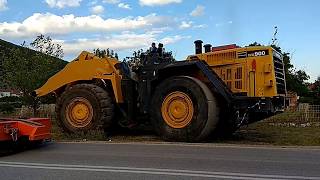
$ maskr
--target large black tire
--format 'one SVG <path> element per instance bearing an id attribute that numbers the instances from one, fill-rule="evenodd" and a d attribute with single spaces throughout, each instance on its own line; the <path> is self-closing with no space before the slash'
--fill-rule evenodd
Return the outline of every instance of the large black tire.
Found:
<path id="1" fill-rule="evenodd" d="M 107 131 L 111 127 L 112 123 L 114 114 L 114 106 L 113 101 L 108 92 L 102 88 L 93 84 L 77 84 L 65 90 L 58 99 L 56 105 L 57 122 L 65 131 L 70 133 L 81 132 L 86 132 L 92 130 L 102 129 Z M 90 111 L 87 113 L 85 112 Z"/>
<path id="2" fill-rule="evenodd" d="M 219 113 L 218 102 L 209 89 L 204 83 L 197 79 L 192 77 L 184 76 L 177 76 L 165 80 L 158 86 L 157 86 L 154 94 L 152 98 L 150 114 L 152 123 L 155 130 L 163 139 L 170 141 L 198 142 L 204 140 L 214 131 L 219 120 Z M 189 113 L 193 115 L 191 121 L 188 121 L 188 124 L 180 127 L 174 125 L 174 123 L 168 123 L 167 117 L 174 117 L 172 116 L 167 116 L 165 111 L 163 112 L 165 105 L 171 108 L 175 105 L 172 103 L 176 103 L 174 99 L 168 103 L 168 98 L 175 94 L 182 94 L 181 102 L 184 103 L 185 99 L 190 99 L 192 102 L 192 108 L 188 107 L 184 109 L 193 109 Z"/>

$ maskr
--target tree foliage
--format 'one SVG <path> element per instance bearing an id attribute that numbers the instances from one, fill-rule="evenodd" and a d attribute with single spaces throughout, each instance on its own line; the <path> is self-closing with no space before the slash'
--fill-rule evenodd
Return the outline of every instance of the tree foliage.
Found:
<path id="1" fill-rule="evenodd" d="M 311 92 L 310 93 L 310 97 L 312 97 L 308 100 L 313 104 L 320 104 L 320 75 L 315 81 L 315 82 L 309 85 L 310 87 Z"/>
<path id="2" fill-rule="evenodd" d="M 248 45 L 249 46 L 263 46 L 261 44 L 257 42 L 254 42 Z"/>
<path id="3" fill-rule="evenodd" d="M 312 91 L 316 93 L 317 96 L 320 96 L 320 75 L 314 83 L 312 89 Z"/>
<path id="4" fill-rule="evenodd" d="M 14 45 L 10 43 L 5 43 L 4 46 L 6 48 L 2 49 L 2 55 L 2 64 L 4 71 L 3 75 L 6 83 L 8 87 L 16 89 L 23 93 L 22 99 L 24 104 L 28 105 L 34 108 L 34 111 L 38 106 L 40 101 L 47 99 L 40 98 L 36 98 L 31 96 L 31 92 L 43 85 L 47 79 L 56 73 L 63 68 L 66 64 L 66 62 L 60 59 L 50 56 L 56 54 L 60 54 L 58 57 L 62 57 L 60 51 L 56 52 L 43 47 L 52 47 L 52 42 L 46 38 L 48 40 L 40 42 L 38 36 L 35 41 L 30 44 L 31 46 L 38 47 L 38 51 L 35 51 L 28 48 Z"/>
<path id="5" fill-rule="evenodd" d="M 35 50 L 48 55 L 58 58 L 63 58 L 64 54 L 62 47 L 60 44 L 53 43 L 52 38 L 51 40 L 50 36 L 45 37 L 45 36 L 41 34 L 42 35 L 37 36 L 35 40 L 31 43 L 30 42 L 30 47 Z M 25 43 L 24 41 L 23 46 Z"/>
<path id="6" fill-rule="evenodd" d="M 118 59 L 118 54 L 113 51 L 115 50 L 110 50 L 108 47 L 105 51 L 105 49 L 101 49 L 97 48 L 98 49 L 94 49 L 93 52 L 95 55 L 101 58 L 109 57 L 113 57 L 117 59 Z"/>

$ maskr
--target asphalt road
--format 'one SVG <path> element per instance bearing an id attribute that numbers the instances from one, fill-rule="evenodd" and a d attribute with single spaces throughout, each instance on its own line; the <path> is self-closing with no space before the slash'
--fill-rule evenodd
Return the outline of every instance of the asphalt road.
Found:
<path id="1" fill-rule="evenodd" d="M 29 180 L 62 179 L 75 180 L 86 179 L 90 180 L 99 179 L 117 180 L 122 179 L 157 179 L 161 180 L 172 179 L 244 179 L 248 180 L 253 179 L 320 179 L 320 149 L 312 148 L 281 148 L 263 147 L 225 146 L 210 144 L 144 144 L 140 143 L 130 144 L 98 143 L 49 143 L 36 149 L 30 150 L 7 156 L 0 157 L 0 179 L 6 180 L 17 179 Z"/>

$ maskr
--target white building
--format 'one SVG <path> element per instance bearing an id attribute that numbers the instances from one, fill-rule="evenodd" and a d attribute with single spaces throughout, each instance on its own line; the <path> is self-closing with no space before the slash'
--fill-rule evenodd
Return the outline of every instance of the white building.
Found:
<path id="1" fill-rule="evenodd" d="M 4 89 L 0 89 L 0 98 L 4 97 L 8 97 L 13 96 L 17 97 L 21 96 L 21 92 L 20 92 L 13 90 Z"/>

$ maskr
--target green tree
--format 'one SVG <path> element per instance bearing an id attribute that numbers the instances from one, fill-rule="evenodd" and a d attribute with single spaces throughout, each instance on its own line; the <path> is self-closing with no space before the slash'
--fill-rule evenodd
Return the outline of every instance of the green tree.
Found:
<path id="1" fill-rule="evenodd" d="M 318 96 L 320 96 L 320 77 L 319 75 L 316 81 L 315 81 L 313 85 L 313 89 L 312 90 L 317 93 L 315 94 Z"/>
<path id="2" fill-rule="evenodd" d="M 313 104 L 320 104 L 320 75 L 315 82 L 310 85 L 312 93 Z"/>
<path id="3" fill-rule="evenodd" d="M 109 57 L 113 57 L 117 59 L 119 58 L 117 53 L 114 52 L 114 50 L 110 50 L 109 47 L 107 50 L 103 49 L 96 48 L 98 49 L 94 49 L 93 52 L 95 55 L 96 56 L 100 57 L 101 58 Z"/>
<path id="4" fill-rule="evenodd" d="M 51 37 L 49 36 L 45 37 L 45 36 L 41 34 L 42 35 L 37 36 L 35 40 L 31 43 L 30 44 L 31 48 L 42 53 L 58 58 L 63 58 L 64 54 L 62 47 L 60 44 L 53 43 Z M 25 43 L 25 42 L 21 45 L 23 46 Z"/>
<path id="5" fill-rule="evenodd" d="M 4 59 L 3 53 L 0 49 L 0 89 L 1 89 L 6 87 L 4 77 L 3 79 L 4 75 L 4 68 L 3 63 L 4 63 L 3 59 Z"/>
<path id="6" fill-rule="evenodd" d="M 256 42 L 252 43 L 247 46 L 262 46 L 260 43 Z"/>
<path id="7" fill-rule="evenodd" d="M 106 50 L 102 50 L 98 48 L 96 49 L 94 49 L 93 52 L 95 55 L 101 58 L 103 58 L 107 56 L 107 51 Z"/>
<path id="8" fill-rule="evenodd" d="M 4 76 L 7 82 L 9 87 L 17 89 L 23 93 L 22 99 L 24 104 L 32 107 L 34 111 L 34 115 L 36 115 L 36 110 L 38 107 L 40 102 L 46 98 L 37 98 L 32 96 L 31 93 L 37 88 L 44 84 L 46 80 L 57 72 L 65 66 L 66 62 L 62 60 L 55 57 L 48 56 L 58 52 L 44 51 L 36 51 L 23 47 L 17 46 L 11 47 L 13 48 L 8 48 L 4 57 L 3 66 L 5 70 Z M 40 48 L 40 46 L 38 42 L 39 38 L 37 38 L 32 44 L 38 44 Z M 42 45 L 45 47 L 48 45 L 44 44 Z M 50 43 L 50 41 L 47 42 Z M 47 54 L 43 53 L 49 53 Z"/>

